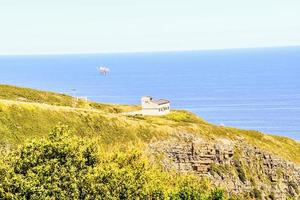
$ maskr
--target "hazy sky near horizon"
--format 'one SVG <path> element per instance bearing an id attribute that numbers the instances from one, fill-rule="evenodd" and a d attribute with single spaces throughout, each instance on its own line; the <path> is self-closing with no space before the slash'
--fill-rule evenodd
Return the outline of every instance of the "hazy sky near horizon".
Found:
<path id="1" fill-rule="evenodd" d="M 216 0 L 101 0 L 0 0 L 0 54 L 39 54 L 119 52 L 160 51 L 213 49 L 258 47 L 283 46 L 295 46 L 300 45 L 300 0 L 228 0 L 224 1 Z"/>

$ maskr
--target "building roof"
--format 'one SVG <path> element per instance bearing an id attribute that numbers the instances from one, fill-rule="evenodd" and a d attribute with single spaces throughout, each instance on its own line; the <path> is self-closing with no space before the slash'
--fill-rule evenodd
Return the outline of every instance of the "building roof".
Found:
<path id="1" fill-rule="evenodd" d="M 151 102 L 155 103 L 156 104 L 161 105 L 170 103 L 170 101 L 165 99 L 159 99 L 157 100 L 152 100 Z"/>

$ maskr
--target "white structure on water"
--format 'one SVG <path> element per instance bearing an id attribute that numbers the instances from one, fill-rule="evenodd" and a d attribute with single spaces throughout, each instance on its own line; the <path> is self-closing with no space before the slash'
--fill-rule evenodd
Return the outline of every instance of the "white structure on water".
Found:
<path id="1" fill-rule="evenodd" d="M 170 111 L 170 101 L 163 99 L 154 100 L 152 97 L 148 96 L 145 96 L 141 98 L 142 114 L 145 115 L 164 115 L 169 113 Z"/>
<path id="2" fill-rule="evenodd" d="M 99 74 L 105 75 L 109 74 L 110 70 L 109 68 L 102 66 L 100 67 L 97 68 L 97 70 L 101 73 Z"/>

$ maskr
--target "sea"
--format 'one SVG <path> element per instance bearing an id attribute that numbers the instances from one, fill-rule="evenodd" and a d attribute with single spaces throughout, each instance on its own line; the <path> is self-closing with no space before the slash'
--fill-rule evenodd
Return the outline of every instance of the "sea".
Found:
<path id="1" fill-rule="evenodd" d="M 284 48 L 264 48 L 194 51 L 174 52 L 128 53 L 102 54 L 46 55 L 6 56 L 0 56 L 0 84 L 7 84 L 65 93 L 70 95 L 84 97 L 94 101 L 101 102 L 124 104 L 139 104 L 141 96 L 149 95 L 155 98 L 170 99 L 172 109 L 186 109 L 198 115 L 209 122 L 220 125 L 260 131 L 271 134 L 286 136 L 300 141 L 300 47 L 286 47 Z M 106 66 L 111 70 L 106 76 L 100 74 L 96 68 L 100 66 Z"/>

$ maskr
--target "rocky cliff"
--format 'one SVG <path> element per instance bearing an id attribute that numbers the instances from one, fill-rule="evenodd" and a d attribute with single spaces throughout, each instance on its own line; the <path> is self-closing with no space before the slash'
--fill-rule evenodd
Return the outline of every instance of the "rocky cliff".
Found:
<path id="1" fill-rule="evenodd" d="M 286 199 L 291 197 L 296 199 L 300 199 L 299 190 L 300 192 L 300 167 L 294 164 L 271 154 L 254 146 L 244 143 L 242 138 L 237 138 L 236 140 L 220 139 L 213 141 L 208 141 L 194 135 L 186 133 L 177 133 L 169 140 L 152 143 L 149 147 L 157 154 L 163 154 L 165 158 L 161 161 L 166 168 L 172 168 L 182 172 L 192 172 L 202 176 L 208 177 L 215 185 L 226 189 L 229 193 L 242 194 L 246 197 L 257 199 Z"/>

